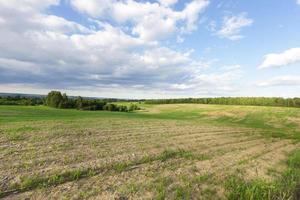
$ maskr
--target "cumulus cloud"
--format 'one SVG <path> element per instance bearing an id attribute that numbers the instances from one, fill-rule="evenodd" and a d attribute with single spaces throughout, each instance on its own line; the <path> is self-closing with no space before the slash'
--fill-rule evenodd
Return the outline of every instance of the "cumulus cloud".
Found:
<path id="1" fill-rule="evenodd" d="M 40 26 L 40 28 L 47 27 L 49 31 L 54 31 L 62 33 L 89 33 L 93 32 L 93 31 L 77 23 L 69 21 L 61 17 L 59 17 L 52 15 L 36 15 L 31 19 L 32 23 L 36 23 L 35 24 Z"/>
<path id="2" fill-rule="evenodd" d="M 20 72 L 25 71 L 23 72 L 32 71 L 34 73 L 38 73 L 39 68 L 33 63 L 31 62 L 22 61 L 13 59 L 0 58 L 0 69 L 5 70 L 10 70 L 12 68 Z"/>
<path id="3" fill-rule="evenodd" d="M 170 5 L 176 4 L 178 0 L 160 0 L 156 2 L 127 0 L 122 1 L 112 0 L 89 0 L 85 1 L 77 0 L 70 0 L 72 6 L 77 10 L 98 19 L 110 18 L 118 23 L 123 24 L 130 22 L 132 25 L 131 29 L 133 34 L 135 34 L 141 38 L 148 41 L 153 40 L 160 40 L 173 33 L 181 34 L 188 33 L 196 29 L 198 24 L 199 16 L 209 4 L 209 0 L 194 0 L 186 4 L 182 11 L 178 11 L 173 9 Z"/>
<path id="4" fill-rule="evenodd" d="M 60 0 L 23 0 L 21 4 L 19 0 L 10 0 L 8 1 L 4 0 L 0 0 L 0 6 L 3 8 L 12 9 L 21 11 L 26 12 L 40 10 L 42 10 L 52 5 L 58 5 L 60 1 Z"/>
<path id="5" fill-rule="evenodd" d="M 176 4 L 178 1 L 179 0 L 159 0 L 157 1 L 161 3 L 159 4 L 165 5 L 163 6 L 168 6 Z"/>
<path id="6" fill-rule="evenodd" d="M 148 41 L 159 40 L 165 38 L 174 32 L 176 29 L 174 20 L 170 18 L 166 19 L 163 19 L 158 16 L 153 15 L 149 15 L 151 16 L 144 17 L 142 21 L 135 26 L 132 31 L 132 33 L 137 35 L 143 40 Z"/>
<path id="7" fill-rule="evenodd" d="M 225 16 L 223 19 L 223 23 L 221 28 L 218 32 L 217 30 L 217 35 L 222 38 L 226 38 L 232 40 L 237 40 L 243 38 L 244 36 L 240 34 L 242 28 L 252 25 L 254 21 L 252 19 L 248 18 L 246 13 L 242 13 L 236 16 Z"/>
<path id="8" fill-rule="evenodd" d="M 236 82 L 237 80 L 238 82 L 243 75 L 242 69 L 241 71 L 240 68 L 229 68 L 222 72 L 217 72 L 209 73 L 205 72 L 199 73 L 195 73 L 192 75 L 186 80 L 182 82 L 178 82 L 174 84 L 172 84 L 170 89 L 177 91 L 188 92 L 188 93 L 197 92 L 197 95 L 209 95 L 213 96 L 218 95 L 223 95 L 227 93 L 228 92 L 235 92 L 239 90 L 236 86 Z"/>
<path id="9" fill-rule="evenodd" d="M 58 5 L 59 1 L 51 0 L 28 0 L 22 5 L 16 1 L 0 1 L 0 59 L 0 88 L 3 92 L 8 90 L 18 92 L 10 88 L 18 88 L 23 91 L 30 91 L 43 92 L 52 89 L 56 89 L 78 94 L 83 91 L 88 91 L 96 96 L 103 96 L 130 97 L 142 98 L 147 97 L 168 97 L 192 94 L 196 95 L 203 94 L 220 94 L 233 89 L 232 84 L 239 77 L 238 72 L 228 71 L 223 71 L 211 73 L 205 70 L 212 65 L 209 61 L 192 59 L 192 50 L 178 51 L 162 45 L 155 40 L 168 36 L 172 32 L 192 31 L 196 27 L 198 15 L 209 3 L 205 0 L 198 0 L 186 5 L 182 11 L 175 11 L 169 6 L 174 5 L 177 1 L 161 1 L 157 3 L 128 1 L 120 1 L 108 0 L 104 1 L 88 0 L 86 4 L 80 4 L 84 1 L 70 1 L 73 6 L 78 5 L 78 11 L 90 16 L 89 22 L 97 26 L 91 29 L 88 24 L 83 25 L 52 14 L 46 11 L 48 7 Z M 102 18 L 103 12 L 110 12 L 110 16 L 114 19 L 116 24 Z M 125 30 L 123 24 L 132 22 L 133 26 Z M 118 15 L 114 12 L 118 9 L 123 10 Z M 180 20 L 187 23 L 183 25 L 177 24 Z M 99 9 L 94 9 L 99 3 Z M 121 16 L 125 18 L 117 18 Z"/>
<path id="10" fill-rule="evenodd" d="M 295 63 L 300 62 L 300 48 L 292 48 L 280 53 L 273 53 L 265 55 L 263 63 L 259 66 L 260 69 L 269 68 L 280 67 L 290 65 Z"/>
<path id="11" fill-rule="evenodd" d="M 98 17 L 103 15 L 107 13 L 107 12 L 111 7 L 114 2 L 117 2 L 114 0 L 83 0 L 85 1 L 79 0 L 70 0 L 71 5 L 78 11 L 89 15 L 93 17 Z"/>
<path id="12" fill-rule="evenodd" d="M 206 67 L 211 68 L 211 65 L 217 62 L 210 61 L 209 63 L 202 63 L 201 66 L 203 66 L 202 70 L 197 70 L 197 68 L 191 73 L 186 74 L 186 77 L 182 76 L 175 82 L 167 87 L 169 91 L 171 91 L 175 94 L 182 94 L 182 96 L 186 96 L 192 94 L 196 95 L 196 96 L 200 95 L 211 96 L 220 96 L 225 95 L 229 93 L 236 93 L 239 89 L 236 83 L 241 79 L 243 75 L 243 71 L 239 67 L 222 69 L 219 71 L 214 69 L 214 72 L 206 71 Z"/>
<path id="13" fill-rule="evenodd" d="M 192 31 L 196 29 L 197 29 L 197 23 L 199 15 L 200 11 L 201 12 L 208 6 L 209 2 L 210 1 L 204 0 L 195 0 L 187 4 L 184 10 L 179 14 L 181 14 L 183 19 L 185 19 L 187 24 L 186 27 L 187 31 Z"/>
<path id="14" fill-rule="evenodd" d="M 271 79 L 257 83 L 258 86 L 266 87 L 267 86 L 296 86 L 296 85 L 300 86 L 300 76 L 294 76 L 288 75 L 286 76 L 281 76 L 275 77 Z"/>

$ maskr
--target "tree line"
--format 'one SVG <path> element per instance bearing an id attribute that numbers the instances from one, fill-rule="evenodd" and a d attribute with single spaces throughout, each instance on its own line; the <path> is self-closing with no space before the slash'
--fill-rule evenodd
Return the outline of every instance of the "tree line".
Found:
<path id="1" fill-rule="evenodd" d="M 187 103 L 206 104 L 210 104 L 231 105 L 242 105 L 263 106 L 270 106 L 291 107 L 300 107 L 300 98 L 293 98 L 267 97 L 221 97 L 217 98 L 192 98 L 170 99 L 158 99 L 146 100 L 145 103 L 148 104 L 170 104 Z"/>
<path id="2" fill-rule="evenodd" d="M 32 106 L 43 105 L 55 108 L 69 109 L 88 110 L 95 110 L 93 111 L 100 110 L 114 111 L 123 112 L 129 112 L 140 109 L 135 103 L 134 105 L 133 100 L 121 100 L 128 102 L 132 102 L 129 106 L 122 105 L 118 105 L 112 102 L 121 101 L 113 98 L 107 99 L 98 99 L 78 97 L 69 97 L 65 94 L 58 91 L 50 91 L 47 96 L 40 96 L 36 97 L 30 96 L 22 96 L 18 95 L 10 96 L 0 96 L 0 105 L 13 105 L 28 106 Z"/>
<path id="3" fill-rule="evenodd" d="M 0 105 L 23 105 L 27 106 L 42 105 L 44 104 L 44 100 L 42 98 L 36 97 L 22 97 L 19 95 L 15 96 L 9 96 L 1 97 L 0 95 Z"/>
<path id="4" fill-rule="evenodd" d="M 135 104 L 130 104 L 129 106 L 113 104 L 114 103 L 109 103 L 104 100 L 98 99 L 89 99 L 80 97 L 80 96 L 76 98 L 68 98 L 68 97 L 65 93 L 61 95 L 61 92 L 57 91 L 50 91 L 45 99 L 45 105 L 50 106 L 48 107 L 67 109 L 74 108 L 80 110 L 89 110 L 93 111 L 100 110 L 112 111 L 125 112 L 129 112 L 141 109 Z"/>
<path id="5" fill-rule="evenodd" d="M 52 91 L 45 97 L 38 97 L 22 96 L 18 95 L 14 96 L 0 96 L 0 105 L 28 105 L 32 106 L 37 105 L 45 105 L 56 108 L 73 108 L 81 110 L 98 110 L 119 111 L 124 112 L 131 111 L 139 109 L 139 108 L 136 104 L 132 103 L 128 106 L 120 105 L 113 103 L 120 100 L 116 99 L 95 99 L 79 97 L 69 97 L 65 94 L 58 91 Z M 139 100 L 139 102 L 143 101 L 147 104 L 168 104 L 185 103 L 208 104 L 233 105 L 242 105 L 265 106 L 270 106 L 293 107 L 300 107 L 300 98 L 296 98 L 264 97 L 220 97 L 218 98 L 192 98 L 170 99 L 161 99 L 143 100 Z M 135 100 L 121 100 L 130 102 Z"/>

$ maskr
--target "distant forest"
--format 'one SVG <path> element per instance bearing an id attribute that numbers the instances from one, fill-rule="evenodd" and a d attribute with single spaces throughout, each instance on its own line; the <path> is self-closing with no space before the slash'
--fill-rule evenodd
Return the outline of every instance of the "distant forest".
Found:
<path id="1" fill-rule="evenodd" d="M 209 104 L 232 105 L 241 105 L 264 106 L 293 107 L 300 107 L 300 98 L 290 98 L 268 97 L 229 97 L 207 98 L 192 98 L 170 99 L 137 100 L 119 99 L 109 98 L 103 99 L 80 97 L 69 97 L 65 94 L 58 91 L 52 91 L 46 96 L 23 96 L 19 95 L 5 96 L 0 96 L 0 105 L 44 105 L 57 108 L 66 108 L 64 109 L 72 108 L 82 110 L 99 110 L 122 111 L 130 111 L 139 109 L 137 105 L 133 102 L 144 102 L 147 104 L 175 104 L 182 103 Z M 124 106 L 115 104 L 116 101 L 131 102 L 133 103 L 129 106 Z"/>
<path id="2" fill-rule="evenodd" d="M 44 98 L 42 97 L 34 97 L 24 96 L 16 95 L 14 96 L 0 96 L 0 105 L 27 105 L 25 106 L 43 105 L 44 103 Z"/>
<path id="3" fill-rule="evenodd" d="M 300 98 L 283 98 L 273 97 L 269 98 L 265 97 L 222 97 L 218 98 L 194 98 L 172 99 L 160 99 L 146 100 L 145 103 L 148 104 L 172 104 L 185 103 L 206 104 L 211 104 L 230 105 L 244 105 L 261 106 L 265 106 L 296 107 L 300 107 Z"/>
<path id="4" fill-rule="evenodd" d="M 56 91 L 50 91 L 46 97 L 39 97 L 21 96 L 17 95 L 13 96 L 0 96 L 0 105 L 17 105 L 30 106 L 43 105 L 55 108 L 67 109 L 90 110 L 94 111 L 99 110 L 113 111 L 124 112 L 128 112 L 141 109 L 135 104 L 133 103 L 127 106 L 123 105 L 118 105 L 111 102 L 116 102 L 116 99 L 96 99 L 92 98 L 74 97 L 70 98 L 65 94 L 60 93 L 62 92 Z"/>

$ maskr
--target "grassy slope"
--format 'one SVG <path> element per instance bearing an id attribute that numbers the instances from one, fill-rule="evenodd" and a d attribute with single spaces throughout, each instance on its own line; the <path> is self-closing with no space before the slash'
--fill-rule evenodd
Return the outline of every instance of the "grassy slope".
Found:
<path id="1" fill-rule="evenodd" d="M 295 139 L 300 140 L 300 108 L 261 107 L 249 106 L 234 106 L 212 105 L 193 105 L 189 104 L 161 105 L 150 105 L 140 104 L 143 110 L 138 112 L 132 113 L 108 112 L 103 111 L 93 112 L 88 111 L 68 110 L 55 109 L 42 106 L 32 107 L 18 106 L 0 106 L 0 122 L 7 122 L 45 120 L 67 120 L 87 118 L 128 118 L 151 119 L 167 119 L 195 121 L 197 123 L 206 123 L 218 125 L 229 125 L 263 129 L 266 135 L 270 136 Z"/>
<path id="2" fill-rule="evenodd" d="M 196 122 L 200 122 L 218 125 L 225 125 L 238 126 L 261 129 L 265 131 L 265 135 L 269 136 L 295 139 L 300 140 L 300 108 L 265 107 L 249 106 L 237 106 L 215 105 L 198 105 L 178 104 L 176 105 L 172 105 L 160 106 L 158 116 L 162 118 L 195 120 Z M 150 107 L 148 109 L 152 109 L 156 107 Z"/>
<path id="3" fill-rule="evenodd" d="M 100 111 L 98 112 L 70 110 L 63 110 L 50 108 L 42 106 L 35 107 L 9 106 L 0 106 L 0 124 L 4 125 L 11 122 L 18 122 L 26 124 L 26 121 L 39 121 L 41 122 L 49 120 L 63 120 L 70 121 L 74 119 L 94 119 L 109 118 L 113 119 L 124 118 L 132 118 L 144 120 L 156 119 L 173 120 L 184 120 L 193 121 L 196 123 L 201 123 L 219 125 L 226 125 L 248 127 L 262 129 L 267 136 L 271 136 L 300 139 L 300 128 L 299 124 L 300 114 L 300 109 L 294 108 L 263 107 L 243 106 L 202 105 L 201 105 L 141 105 L 145 110 L 133 113 L 107 112 Z M 291 156 L 292 162 L 288 163 L 289 168 L 281 181 L 273 183 L 267 183 L 259 180 L 250 183 L 240 179 L 230 179 L 228 189 L 231 193 L 230 199 L 251 199 L 246 196 L 242 198 L 239 194 L 250 195 L 257 193 L 261 196 L 269 194 L 270 190 L 277 190 L 273 193 L 281 193 L 282 189 L 284 190 L 288 189 L 291 193 L 295 187 L 295 185 L 299 180 L 299 150 Z M 286 180 L 290 180 L 290 176 L 286 175 L 291 175 L 295 180 L 288 186 L 277 184 Z M 17 140 L 22 135 L 12 134 L 10 137 Z M 241 186 L 240 191 L 237 193 L 235 184 Z"/>

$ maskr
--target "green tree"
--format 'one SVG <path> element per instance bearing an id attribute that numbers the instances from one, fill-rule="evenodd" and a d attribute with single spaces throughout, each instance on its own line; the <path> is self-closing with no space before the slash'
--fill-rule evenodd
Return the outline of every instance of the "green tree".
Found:
<path id="1" fill-rule="evenodd" d="M 63 100 L 63 98 L 62 94 L 58 91 L 50 91 L 52 92 L 48 93 L 46 100 L 46 105 L 51 107 L 58 108 L 59 108 Z"/>
<path id="2" fill-rule="evenodd" d="M 76 100 L 76 108 L 79 109 L 83 109 L 83 99 L 80 95 Z"/>

